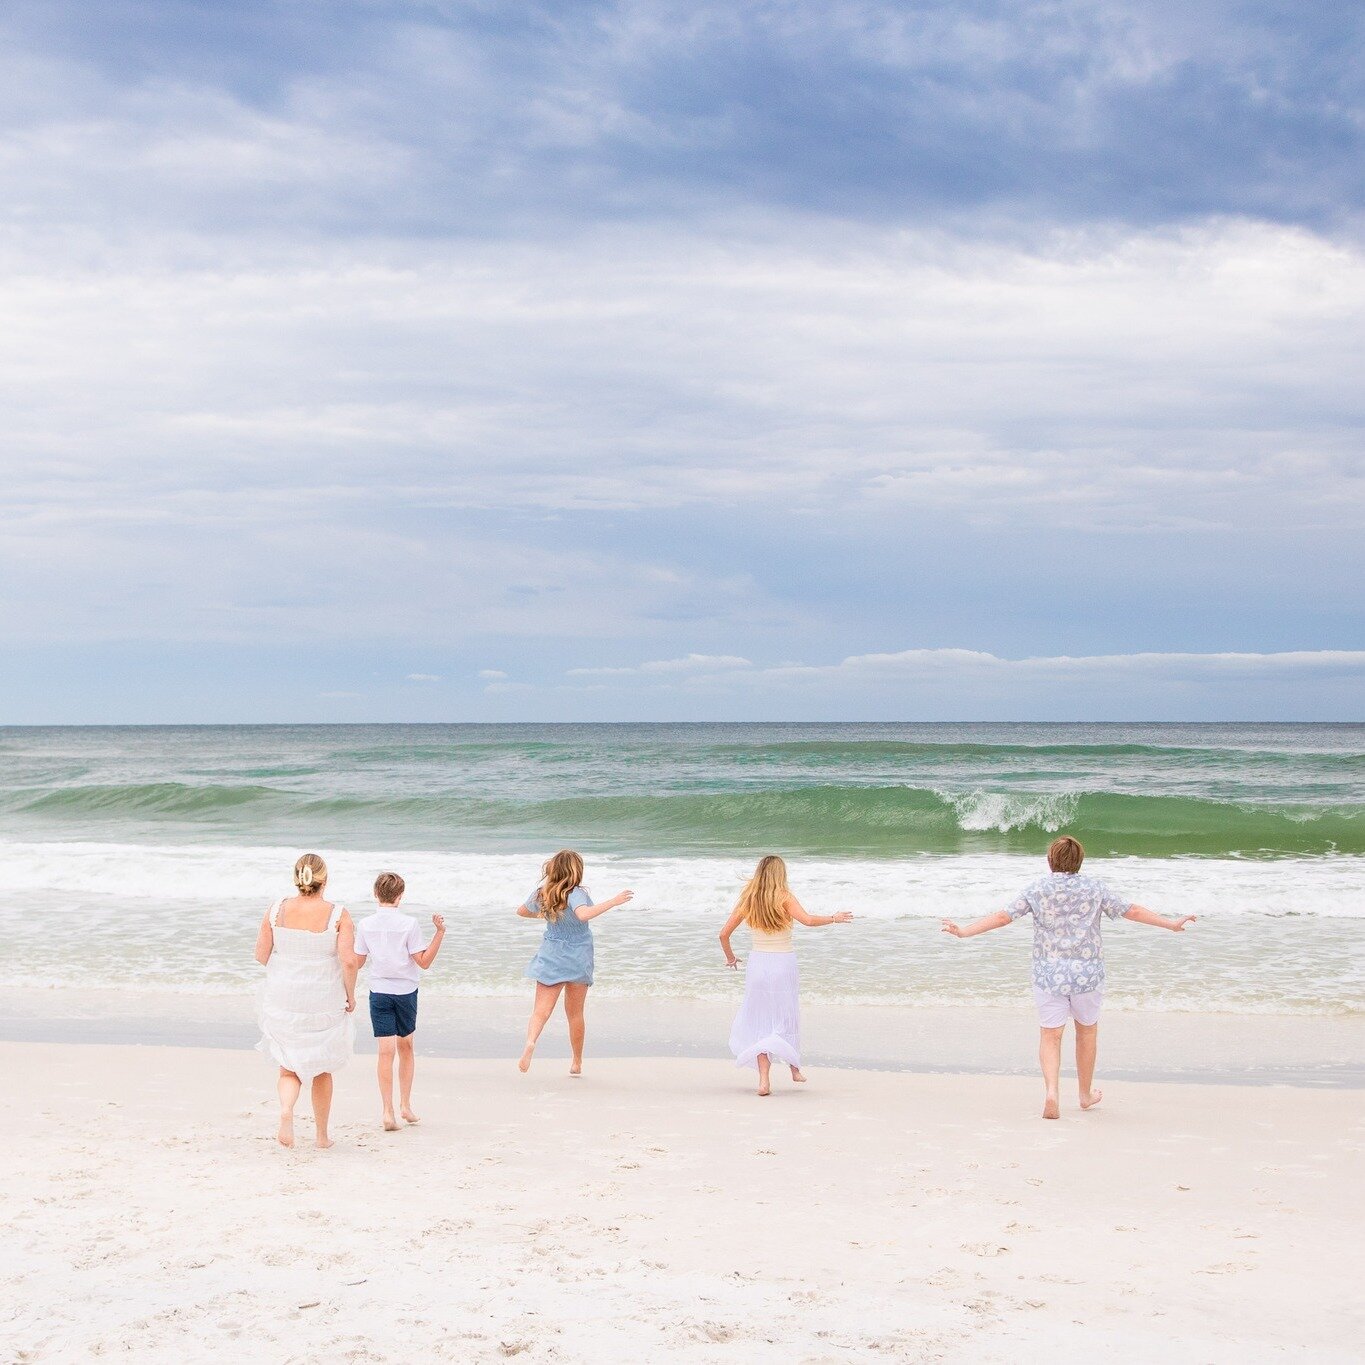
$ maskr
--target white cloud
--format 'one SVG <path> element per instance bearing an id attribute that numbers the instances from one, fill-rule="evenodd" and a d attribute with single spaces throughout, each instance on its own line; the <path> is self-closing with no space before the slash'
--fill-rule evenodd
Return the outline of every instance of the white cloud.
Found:
<path id="1" fill-rule="evenodd" d="M 420 683 L 433 683 L 441 681 L 440 676 L 432 674 L 419 672 L 406 675 L 405 680 L 409 682 Z"/>
<path id="2" fill-rule="evenodd" d="M 480 679 L 492 681 L 500 681 L 508 678 L 508 674 L 502 670 L 492 669 L 485 669 L 479 671 L 476 676 Z"/>
<path id="3" fill-rule="evenodd" d="M 565 676 L 574 677 L 652 676 L 719 672 L 734 669 L 746 669 L 754 667 L 749 660 L 740 656 L 708 655 L 693 653 L 683 657 L 664 660 L 648 661 L 633 667 L 581 667 L 568 670 Z"/>
<path id="4" fill-rule="evenodd" d="M 980 650 L 937 648 L 854 655 L 826 664 L 791 662 L 665 674 L 644 669 L 574 670 L 567 682 L 546 691 L 579 691 L 587 701 L 633 707 L 632 714 L 665 716 L 679 711 L 738 717 L 810 719 L 845 717 L 906 719 L 1083 718 L 1283 716 L 1333 714 L 1349 718 L 1365 716 L 1365 651 L 1335 650 L 1268 652 L 1138 652 L 1124 654 L 1006 658 Z"/>

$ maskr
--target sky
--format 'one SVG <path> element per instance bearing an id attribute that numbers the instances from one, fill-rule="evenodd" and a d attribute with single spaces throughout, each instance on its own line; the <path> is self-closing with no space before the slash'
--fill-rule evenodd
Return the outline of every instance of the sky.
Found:
<path id="1" fill-rule="evenodd" d="M 7 2 L 0 30 L 0 723 L 527 720 L 1365 719 L 1365 9 L 1308 0 L 1190 4 L 1068 0 L 935 3 L 389 0 Z"/>

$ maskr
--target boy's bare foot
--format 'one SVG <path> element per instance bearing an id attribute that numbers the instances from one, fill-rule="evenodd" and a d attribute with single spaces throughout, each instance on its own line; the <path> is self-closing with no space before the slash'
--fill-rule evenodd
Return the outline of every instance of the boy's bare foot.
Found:
<path id="1" fill-rule="evenodd" d="M 416 1124 L 420 1122 L 419 1117 L 414 1113 L 410 1107 L 404 1106 L 400 1111 L 402 1119 L 409 1124 Z"/>
<path id="2" fill-rule="evenodd" d="M 334 1144 L 333 1140 L 324 1135 L 319 1135 L 316 1141 L 315 1145 L 318 1149 L 323 1150 L 331 1148 Z"/>
<path id="3" fill-rule="evenodd" d="M 384 1131 L 398 1131 L 399 1125 L 391 1111 L 384 1113 L 382 1121 Z"/>
<path id="4" fill-rule="evenodd" d="M 1057 1120 L 1060 1116 L 1059 1103 L 1057 1097 L 1051 1095 L 1046 1097 L 1042 1117 L 1045 1119 Z"/>
<path id="5" fill-rule="evenodd" d="M 286 1148 L 292 1148 L 294 1143 L 293 1118 L 292 1114 L 281 1114 L 277 1139 L 280 1145 Z"/>
<path id="6" fill-rule="evenodd" d="M 523 1073 L 528 1073 L 534 1050 L 534 1045 L 528 1044 L 520 1058 L 518 1064 L 518 1069 Z"/>
<path id="7" fill-rule="evenodd" d="M 1080 1106 L 1082 1110 L 1087 1110 L 1096 1106 L 1102 1101 L 1102 1090 L 1098 1089 L 1092 1088 L 1088 1096 L 1082 1096 L 1080 1100 Z"/>
<path id="8" fill-rule="evenodd" d="M 576 1077 L 582 1075 L 582 1060 L 572 1061 L 568 1075 Z"/>
<path id="9" fill-rule="evenodd" d="M 799 1067 L 791 1067 L 791 1077 L 793 1082 L 804 1083 L 807 1079 Z"/>

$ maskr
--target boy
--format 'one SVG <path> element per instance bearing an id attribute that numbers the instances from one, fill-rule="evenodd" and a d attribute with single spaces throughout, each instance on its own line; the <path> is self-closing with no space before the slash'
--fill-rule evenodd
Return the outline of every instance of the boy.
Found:
<path id="1" fill-rule="evenodd" d="M 1079 873 L 1085 852 L 1078 840 L 1065 836 L 1053 841 L 1048 851 L 1049 874 L 1028 886 L 1008 908 L 963 927 L 944 919 L 942 931 L 962 939 L 1000 928 L 1029 913 L 1034 915 L 1033 990 L 1040 1021 L 1040 1061 L 1046 1088 L 1043 1118 L 1057 1120 L 1062 1035 L 1068 1018 L 1075 1020 L 1076 1056 L 1081 1109 L 1088 1110 L 1101 1102 L 1102 1092 L 1092 1088 L 1096 1057 L 1098 1019 L 1103 998 L 1104 970 L 1100 930 L 1101 914 L 1180 932 L 1197 917 L 1189 915 L 1172 920 L 1117 897 L 1099 880 Z"/>
<path id="2" fill-rule="evenodd" d="M 396 1051 L 399 1065 L 400 1113 L 405 1123 L 416 1124 L 419 1120 L 410 1106 L 415 1067 L 413 1037 L 416 1026 L 419 969 L 429 969 L 436 957 L 445 933 L 444 917 L 433 914 L 434 936 L 424 948 L 416 919 L 398 912 L 406 884 L 400 875 L 389 872 L 378 875 L 373 888 L 379 911 L 361 920 L 356 926 L 354 951 L 357 969 L 373 958 L 369 979 L 371 1023 L 378 1047 L 378 1081 L 383 1107 L 383 1126 L 386 1131 L 397 1131 L 393 1102 L 393 1064 Z"/>

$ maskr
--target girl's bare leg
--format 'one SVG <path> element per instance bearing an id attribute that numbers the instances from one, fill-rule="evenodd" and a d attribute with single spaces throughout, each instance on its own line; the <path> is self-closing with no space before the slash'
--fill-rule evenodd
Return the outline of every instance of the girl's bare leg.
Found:
<path id="1" fill-rule="evenodd" d="M 1045 1082 L 1046 1091 L 1043 1115 L 1044 1119 L 1059 1119 L 1059 1081 L 1063 1028 L 1040 1028 L 1040 1063 Z"/>
<path id="2" fill-rule="evenodd" d="M 378 1053 L 377 1062 L 378 1083 L 383 1111 L 382 1122 L 385 1131 L 396 1131 L 399 1126 L 394 1114 L 393 1097 L 393 1068 L 397 1039 L 390 1036 L 376 1039 Z"/>
<path id="3" fill-rule="evenodd" d="M 415 1125 L 419 1120 L 411 1108 L 411 1094 L 415 1071 L 415 1056 L 413 1035 L 398 1038 L 397 1045 L 399 1070 L 400 1112 L 405 1122 Z"/>
<path id="4" fill-rule="evenodd" d="M 757 1093 L 761 1097 L 770 1095 L 770 1057 L 766 1054 L 758 1054 L 757 1061 L 759 1073 L 759 1085 Z"/>
<path id="5" fill-rule="evenodd" d="M 520 1070 L 524 1073 L 528 1071 L 536 1044 L 557 1003 L 564 983 L 549 985 L 537 982 L 533 1008 L 528 1027 L 526 1045 L 518 1064 Z"/>
<path id="6" fill-rule="evenodd" d="M 313 1078 L 311 1097 L 316 1129 L 316 1146 L 320 1149 L 329 1148 L 334 1144 L 328 1135 L 328 1123 L 333 1095 L 333 1078 L 331 1073 L 323 1073 Z"/>
<path id="7" fill-rule="evenodd" d="M 277 1085 L 281 1111 L 277 1139 L 283 1147 L 292 1148 L 294 1144 L 293 1122 L 294 1118 L 294 1109 L 301 1092 L 301 1081 L 295 1073 L 280 1067 Z"/>
<path id="8" fill-rule="evenodd" d="M 572 1060 L 569 1075 L 574 1076 L 581 1075 L 585 1030 L 584 1012 L 586 997 L 589 987 L 581 983 L 567 983 L 565 987 L 564 1002 L 572 1053 Z"/>

